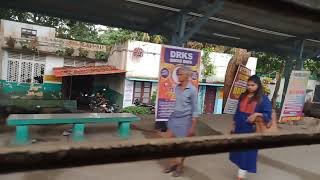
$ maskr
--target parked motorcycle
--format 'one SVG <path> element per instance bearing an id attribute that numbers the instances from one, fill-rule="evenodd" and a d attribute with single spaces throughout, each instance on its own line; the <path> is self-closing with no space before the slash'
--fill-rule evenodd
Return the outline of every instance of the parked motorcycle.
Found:
<path id="1" fill-rule="evenodd" d="M 104 99 L 102 100 L 98 100 L 100 99 L 93 98 L 90 102 L 89 106 L 92 112 L 99 113 L 115 113 L 119 111 L 119 106 L 115 104 L 113 104 L 111 105 L 109 101 Z"/>
<path id="2" fill-rule="evenodd" d="M 137 106 L 141 107 L 145 107 L 149 108 L 149 109 L 153 115 L 155 112 L 155 105 L 151 103 L 144 103 L 140 102 L 137 98 L 134 102 L 134 105 Z"/>

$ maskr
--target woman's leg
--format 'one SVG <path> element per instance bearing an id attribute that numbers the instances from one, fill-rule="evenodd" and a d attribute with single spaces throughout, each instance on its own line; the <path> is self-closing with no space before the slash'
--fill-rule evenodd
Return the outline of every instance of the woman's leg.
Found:
<path id="1" fill-rule="evenodd" d="M 247 170 L 245 170 L 239 169 L 238 172 L 238 180 L 241 180 L 246 179 L 247 174 Z"/>

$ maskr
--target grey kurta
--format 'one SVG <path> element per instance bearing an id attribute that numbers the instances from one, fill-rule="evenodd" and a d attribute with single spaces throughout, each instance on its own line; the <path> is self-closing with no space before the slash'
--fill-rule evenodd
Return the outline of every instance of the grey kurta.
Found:
<path id="1" fill-rule="evenodd" d="M 193 83 L 189 83 L 184 90 L 181 90 L 179 85 L 175 88 L 176 98 L 175 111 L 174 111 L 169 119 L 168 123 L 168 127 L 173 133 L 176 137 L 186 137 L 188 134 L 188 130 L 191 128 L 192 124 L 192 118 L 197 117 L 198 117 L 197 102 L 197 89 L 191 84 Z"/>

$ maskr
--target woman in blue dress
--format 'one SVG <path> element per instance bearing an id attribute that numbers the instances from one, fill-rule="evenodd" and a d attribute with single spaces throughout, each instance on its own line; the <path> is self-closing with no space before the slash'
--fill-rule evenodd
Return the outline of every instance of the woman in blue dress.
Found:
<path id="1" fill-rule="evenodd" d="M 267 96 L 264 95 L 263 88 L 260 78 L 255 75 L 249 78 L 247 84 L 247 88 L 246 92 L 241 95 L 239 101 L 238 107 L 236 113 L 234 117 L 234 123 L 231 132 L 235 134 L 254 133 L 256 132 L 255 122 L 258 117 L 262 118 L 267 128 L 271 127 L 272 112 L 272 108 L 271 103 Z M 230 159 L 233 163 L 239 167 L 238 180 L 242 180 L 246 178 L 247 172 L 253 173 L 257 173 L 257 160 L 258 150 L 247 150 L 249 151 L 230 152 Z"/>

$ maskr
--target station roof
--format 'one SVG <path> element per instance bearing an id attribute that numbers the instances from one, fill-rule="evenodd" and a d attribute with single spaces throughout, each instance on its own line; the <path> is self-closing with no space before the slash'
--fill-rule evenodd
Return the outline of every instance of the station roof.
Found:
<path id="1" fill-rule="evenodd" d="M 222 8 L 212 15 L 190 39 L 198 41 L 234 47 L 245 48 L 249 50 L 254 50 L 267 51 L 287 55 L 292 55 L 297 48 L 294 42 L 304 39 L 304 57 L 318 56 L 320 45 L 320 2 L 317 0 L 270 0 L 266 1 L 260 0 L 224 0 Z M 39 1 L 35 0 L 2 0 L 1 7 L 18 9 L 37 12 L 55 16 L 66 17 L 99 24 L 116 27 L 146 32 L 154 34 L 170 35 L 176 28 L 176 21 L 178 14 L 184 12 L 187 19 L 186 30 L 190 31 L 208 11 L 209 7 L 218 0 L 106 0 L 43 0 Z"/>

